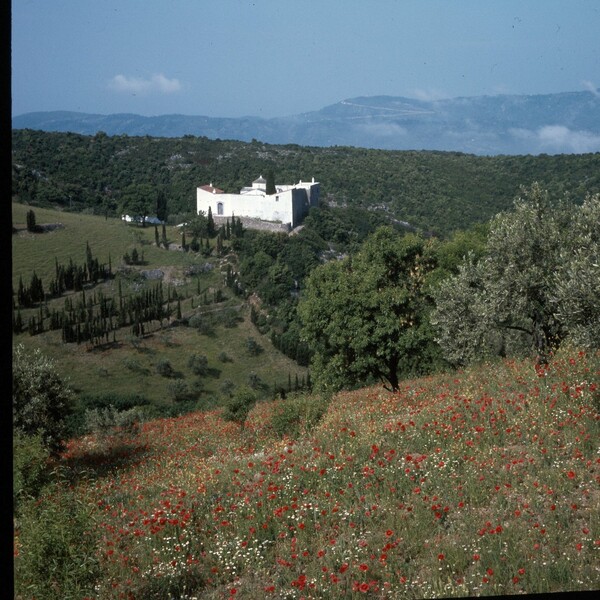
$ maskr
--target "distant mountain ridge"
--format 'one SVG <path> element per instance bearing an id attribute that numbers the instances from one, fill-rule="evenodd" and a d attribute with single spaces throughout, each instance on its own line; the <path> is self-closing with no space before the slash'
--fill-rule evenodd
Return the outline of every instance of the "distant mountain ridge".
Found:
<path id="1" fill-rule="evenodd" d="M 27 113 L 12 118 L 13 129 L 37 129 L 45 131 L 68 131 L 89 135 L 102 131 L 110 135 L 177 137 L 188 135 L 245 141 L 257 140 L 274 144 L 297 144 L 307 146 L 351 146 L 392 150 L 429 150 L 454 151 L 481 155 L 586 153 L 600 151 L 600 90 L 539 95 L 509 95 L 466 97 L 431 101 L 389 96 L 371 96 L 347 99 L 313 112 L 269 119 L 257 117 L 223 118 L 174 114 L 148 117 L 134 114 L 115 114 L 105 115 L 63 111 Z"/>

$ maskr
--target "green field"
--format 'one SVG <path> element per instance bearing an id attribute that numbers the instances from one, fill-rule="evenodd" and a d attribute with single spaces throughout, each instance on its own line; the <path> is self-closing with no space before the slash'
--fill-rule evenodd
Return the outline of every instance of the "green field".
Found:
<path id="1" fill-rule="evenodd" d="M 153 265 L 184 267 L 195 262 L 195 257 L 176 252 L 167 252 L 154 246 L 154 226 L 148 226 L 144 228 L 126 223 L 122 220 L 78 213 L 66 212 L 34 207 L 37 225 L 60 223 L 65 227 L 41 234 L 34 234 L 26 231 L 26 213 L 32 207 L 21 204 L 12 203 L 12 224 L 18 231 L 12 238 L 13 266 L 12 282 L 15 288 L 21 275 L 26 283 L 33 269 L 45 281 L 54 276 L 55 266 L 55 258 L 60 263 L 67 263 L 70 257 L 77 263 L 85 261 L 86 241 L 101 263 L 108 263 L 109 257 L 115 267 L 121 262 L 123 254 L 135 247 L 144 251 L 144 256 L 151 269 Z M 181 243 L 179 231 L 173 227 L 167 227 L 167 238 L 170 243 Z"/>
<path id="2" fill-rule="evenodd" d="M 141 282 L 135 271 L 158 268 L 164 272 L 163 287 L 172 289 L 180 297 L 182 314 L 186 318 L 198 312 L 202 299 L 220 289 L 224 300 L 201 308 L 216 316 L 213 330 L 206 335 L 191 327 L 152 323 L 143 339 L 134 337 L 128 326 L 115 332 L 115 341 L 95 349 L 89 344 L 62 344 L 60 330 L 32 336 L 25 332 L 13 338 L 27 348 L 40 348 L 44 354 L 55 360 L 60 374 L 68 378 L 75 390 L 85 394 L 115 392 L 122 394 L 141 394 L 153 403 L 173 403 L 171 390 L 177 385 L 197 386 L 197 378 L 187 365 L 191 353 L 207 356 L 210 373 L 202 378 L 197 402 L 218 402 L 224 396 L 223 383 L 229 380 L 237 386 L 247 384 L 253 372 L 263 384 L 261 390 L 266 395 L 272 393 L 275 385 L 287 387 L 289 378 L 304 377 L 307 371 L 277 351 L 266 336 L 262 336 L 249 321 L 249 306 L 244 299 L 233 295 L 224 285 L 223 273 L 229 263 L 234 266 L 235 258 L 204 257 L 200 254 L 157 248 L 154 243 L 154 227 L 133 226 L 116 219 L 35 208 L 36 224 L 60 223 L 65 227 L 48 232 L 32 234 L 26 231 L 26 214 L 30 207 L 14 203 L 13 209 L 13 267 L 12 280 L 15 291 L 21 276 L 26 286 L 34 270 L 47 287 L 55 272 L 55 261 L 65 265 L 71 258 L 77 265 L 85 262 L 86 241 L 101 263 L 111 262 L 116 278 L 85 289 L 88 296 L 101 290 L 105 296 L 115 296 L 119 279 L 125 295 L 133 293 L 145 285 L 156 285 L 156 281 Z M 130 267 L 130 273 L 119 273 L 123 254 L 135 248 L 144 254 L 144 266 Z M 224 327 L 218 316 L 228 309 L 236 311 L 240 318 L 234 327 Z M 191 277 L 185 275 L 187 267 L 211 263 L 214 268 L 209 272 Z M 173 366 L 174 376 L 165 378 L 156 372 L 157 363 L 166 360 Z M 80 298 L 79 293 L 70 292 L 48 302 L 49 309 L 64 307 L 65 296 Z M 245 345 L 251 336 L 263 349 L 259 355 L 251 355 Z M 175 227 L 166 229 L 169 242 L 179 243 L 179 232 Z M 21 310 L 24 319 L 38 312 L 37 308 Z"/>

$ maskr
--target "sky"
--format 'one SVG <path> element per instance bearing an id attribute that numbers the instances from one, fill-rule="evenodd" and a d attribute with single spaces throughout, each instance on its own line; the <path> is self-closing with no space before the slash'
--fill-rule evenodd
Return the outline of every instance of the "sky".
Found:
<path id="1" fill-rule="evenodd" d="M 101 114 L 132 113 L 143 115 L 179 114 L 218 117 L 255 116 L 269 118 L 312 111 L 357 96 L 385 95 L 424 99 L 506 94 L 538 94 L 590 90 L 597 94 L 600 86 L 600 0 L 12 0 L 12 116 L 35 111 L 67 110 Z"/>

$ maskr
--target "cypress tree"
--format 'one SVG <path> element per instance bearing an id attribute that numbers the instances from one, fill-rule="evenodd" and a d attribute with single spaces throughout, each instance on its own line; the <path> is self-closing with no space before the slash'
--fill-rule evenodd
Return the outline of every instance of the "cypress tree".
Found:
<path id="1" fill-rule="evenodd" d="M 276 193 L 274 174 L 272 170 L 269 170 L 267 174 L 266 183 L 266 193 L 267 195 L 271 195 Z"/>
<path id="2" fill-rule="evenodd" d="M 15 334 L 19 334 L 22 332 L 23 328 L 23 323 L 21 314 L 19 310 L 18 309 L 15 317 L 14 315 L 13 324 L 13 331 Z"/>
<path id="3" fill-rule="evenodd" d="M 210 205 L 208 209 L 207 222 L 207 233 L 209 237 L 213 237 L 215 233 L 215 224 Z"/>
<path id="4" fill-rule="evenodd" d="M 29 303 L 28 300 L 28 294 L 25 288 L 22 280 L 22 276 L 20 276 L 18 289 L 17 296 L 18 304 L 21 306 L 25 306 Z"/>
<path id="5" fill-rule="evenodd" d="M 168 250 L 168 244 L 166 232 L 166 228 L 165 223 L 162 223 L 162 243 L 166 250 L 167 248 Z"/>
<path id="6" fill-rule="evenodd" d="M 91 249 L 89 245 L 89 242 L 86 241 L 86 263 L 88 271 L 89 276 L 90 274 L 90 279 L 92 279 L 92 254 Z"/>
<path id="7" fill-rule="evenodd" d="M 27 213 L 26 215 L 27 231 L 31 232 L 35 232 L 39 230 L 38 229 L 36 223 L 36 219 L 34 211 L 31 208 Z"/>

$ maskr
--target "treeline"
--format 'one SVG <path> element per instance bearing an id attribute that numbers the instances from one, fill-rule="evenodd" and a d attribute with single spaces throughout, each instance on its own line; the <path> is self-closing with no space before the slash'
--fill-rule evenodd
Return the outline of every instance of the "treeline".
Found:
<path id="1" fill-rule="evenodd" d="M 89 342 L 95 345 L 115 341 L 115 330 L 129 326 L 133 336 L 143 336 L 149 322 L 157 321 L 161 323 L 172 314 L 170 303 L 179 300 L 177 295 L 169 286 L 166 300 L 161 282 L 136 294 L 123 296 L 121 278 L 118 279 L 117 298 L 105 296 L 101 290 L 86 293 L 86 287 L 114 278 L 110 256 L 108 264 L 101 264 L 93 254 L 90 245 L 86 241 L 86 261 L 82 264 L 75 264 L 70 258 L 68 265 L 61 264 L 55 258 L 55 277 L 49 284 L 46 292 L 42 279 L 33 271 L 29 285 L 25 285 L 20 277 L 17 291 L 13 293 L 13 308 L 12 327 L 15 335 L 26 331 L 33 336 L 47 331 L 61 330 L 63 343 L 75 343 Z M 47 301 L 62 297 L 67 292 L 81 292 L 77 300 L 71 295 L 67 296 L 61 309 L 56 309 L 56 302 L 51 309 Z M 24 319 L 21 312 L 27 308 L 28 316 Z"/>
<path id="2" fill-rule="evenodd" d="M 274 172 L 277 182 L 290 183 L 314 176 L 321 184 L 321 198 L 334 207 L 362 207 L 390 222 L 403 221 L 420 230 L 443 236 L 474 223 L 487 221 L 496 213 L 509 208 L 521 185 L 527 186 L 537 180 L 554 198 L 569 193 L 573 200 L 580 203 L 586 194 L 600 192 L 600 154 L 481 157 L 450 152 L 389 151 L 343 147 L 324 148 L 214 140 L 201 137 L 163 138 L 116 136 L 13 130 L 12 135 L 12 195 L 22 202 L 111 216 L 119 215 L 125 203 L 150 195 L 154 198 L 152 210 L 159 213 L 168 202 L 170 214 L 189 215 L 195 208 L 195 188 L 210 181 L 225 191 L 236 193 L 261 173 Z"/>
<path id="3" fill-rule="evenodd" d="M 581 206 L 564 198 L 557 203 L 536 183 L 516 198 L 513 209 L 494 216 L 483 239 L 477 230 L 458 234 L 446 242 L 411 234 L 401 236 L 384 226 L 366 239 L 356 254 L 318 266 L 309 275 L 297 311 L 302 326 L 301 339 L 307 342 L 311 352 L 310 369 L 320 390 L 335 390 L 380 381 L 391 390 L 397 390 L 402 378 L 499 357 L 531 356 L 541 376 L 553 353 L 565 344 L 582 351 L 600 349 L 600 194 L 587 197 Z"/>
<path id="4" fill-rule="evenodd" d="M 148 332 L 148 323 L 157 322 L 162 326 L 163 321 L 171 316 L 180 304 L 176 293 L 169 288 L 165 299 L 162 282 L 137 293 L 124 296 L 122 292 L 121 280 L 119 278 L 117 298 L 105 296 L 101 290 L 86 294 L 85 288 L 76 299 L 71 295 L 65 298 L 62 309 L 51 308 L 46 304 L 40 305 L 35 313 L 29 315 L 25 324 L 20 309 L 13 310 L 13 333 L 18 334 L 26 331 L 31 335 L 36 335 L 46 331 L 61 330 L 63 343 L 78 343 L 88 342 L 95 346 L 116 341 L 116 330 L 129 326 L 132 335 L 138 338 Z"/>
<path id="5" fill-rule="evenodd" d="M 42 279 L 33 271 L 29 285 L 25 285 L 21 275 L 16 294 L 16 308 L 29 308 L 48 299 L 59 297 L 66 291 L 82 291 L 85 284 L 92 284 L 109 279 L 113 277 L 110 255 L 108 265 L 100 264 L 97 258 L 93 256 L 89 243 L 86 242 L 86 263 L 79 265 L 75 264 L 70 258 L 67 265 L 59 264 L 55 258 L 55 277 L 48 285 L 48 292 L 45 291 Z M 13 306 L 15 293 L 13 289 Z"/>

